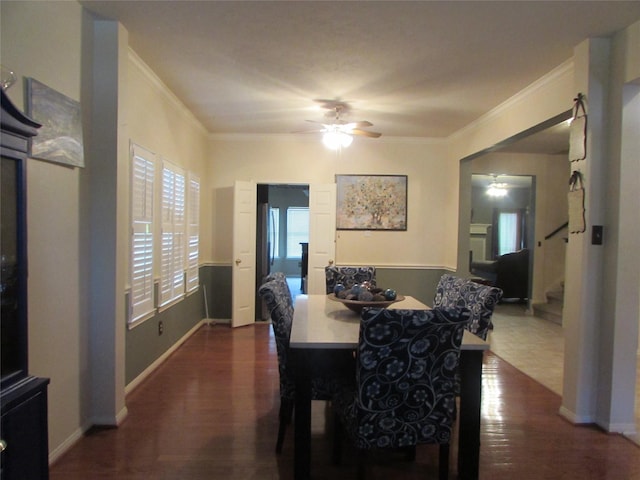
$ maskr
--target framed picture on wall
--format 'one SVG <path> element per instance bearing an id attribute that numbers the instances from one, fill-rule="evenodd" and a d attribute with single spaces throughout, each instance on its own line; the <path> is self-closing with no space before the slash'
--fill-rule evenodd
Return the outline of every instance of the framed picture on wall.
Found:
<path id="1" fill-rule="evenodd" d="M 382 230 L 403 231 L 407 230 L 407 175 L 336 175 L 337 193 L 337 212 L 336 221 L 338 230 Z"/>
<path id="2" fill-rule="evenodd" d="M 42 125 L 37 134 L 30 142 L 29 156 L 35 158 L 74 167 L 84 167 L 81 108 L 79 102 L 72 99 L 34 79 L 26 78 L 27 115 Z"/>

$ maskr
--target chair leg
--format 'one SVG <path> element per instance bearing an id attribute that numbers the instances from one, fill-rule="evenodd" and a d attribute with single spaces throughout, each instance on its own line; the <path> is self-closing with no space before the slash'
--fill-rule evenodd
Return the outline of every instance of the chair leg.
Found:
<path id="1" fill-rule="evenodd" d="M 367 464 L 366 459 L 367 451 L 365 450 L 358 449 L 357 458 L 357 480 L 366 480 L 366 468 Z"/>
<path id="2" fill-rule="evenodd" d="M 449 444 L 441 444 L 439 447 L 439 480 L 448 480 L 449 466 Z"/>
<path id="3" fill-rule="evenodd" d="M 405 457 L 408 462 L 412 462 L 415 461 L 416 457 L 416 445 L 411 445 L 413 446 L 405 447 Z"/>
<path id="4" fill-rule="evenodd" d="M 281 453 L 286 431 L 287 425 L 291 423 L 291 420 L 293 412 L 293 408 L 294 404 L 291 400 L 282 398 L 281 400 L 279 412 L 279 427 L 277 440 L 276 447 L 276 452 L 277 454 Z"/>
<path id="5" fill-rule="evenodd" d="M 334 411 L 334 428 L 333 451 L 333 463 L 338 466 L 341 462 L 342 454 L 342 438 L 344 434 L 342 423 L 338 415 Z"/>

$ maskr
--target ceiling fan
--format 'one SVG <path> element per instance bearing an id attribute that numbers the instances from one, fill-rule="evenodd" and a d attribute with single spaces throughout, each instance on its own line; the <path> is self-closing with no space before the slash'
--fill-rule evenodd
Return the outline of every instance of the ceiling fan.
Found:
<path id="1" fill-rule="evenodd" d="M 312 129 L 295 132 L 293 133 L 323 133 L 323 141 L 328 148 L 335 149 L 349 146 L 353 139 L 353 135 L 358 135 L 373 138 L 381 137 L 381 133 L 364 130 L 362 128 L 373 126 L 372 122 L 366 121 L 349 122 L 341 118 L 342 114 L 348 110 L 348 105 L 341 102 L 327 102 L 322 105 L 332 110 L 335 114 L 330 121 L 323 121 L 307 120 L 308 122 L 321 124 L 321 128 Z"/>

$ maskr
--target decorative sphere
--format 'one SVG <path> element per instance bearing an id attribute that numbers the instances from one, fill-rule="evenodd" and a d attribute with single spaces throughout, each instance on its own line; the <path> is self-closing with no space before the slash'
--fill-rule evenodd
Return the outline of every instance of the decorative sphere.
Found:
<path id="1" fill-rule="evenodd" d="M 343 284 L 339 283 L 334 286 L 334 294 L 337 296 L 341 291 L 345 290 L 346 287 Z"/>
<path id="2" fill-rule="evenodd" d="M 351 293 L 357 296 L 362 290 L 363 292 L 363 288 L 362 286 L 358 284 L 354 284 L 351 288 Z"/>
<path id="3" fill-rule="evenodd" d="M 397 294 L 395 290 L 391 289 L 387 289 L 384 291 L 384 295 L 387 300 L 395 300 L 397 296 Z"/>
<path id="4" fill-rule="evenodd" d="M 358 297 L 357 297 L 359 301 L 371 301 L 373 298 L 373 294 L 367 290 L 365 290 L 363 289 L 358 295 Z"/>

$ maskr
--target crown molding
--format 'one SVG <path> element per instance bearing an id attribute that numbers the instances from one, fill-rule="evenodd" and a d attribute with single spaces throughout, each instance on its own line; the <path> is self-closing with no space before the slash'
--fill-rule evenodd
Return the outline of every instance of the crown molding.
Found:
<path id="1" fill-rule="evenodd" d="M 129 46 L 128 51 L 128 58 L 143 74 L 164 97 L 186 117 L 193 126 L 200 130 L 203 135 L 208 135 L 209 133 L 202 124 L 184 104 L 140 57 Z"/>
<path id="2" fill-rule="evenodd" d="M 259 141 L 279 141 L 295 143 L 316 143 L 321 145 L 321 141 L 320 134 L 316 135 L 288 134 L 266 134 L 262 133 L 258 134 L 244 133 L 210 133 L 208 137 L 212 140 L 217 140 L 234 142 Z M 362 142 L 385 144 L 396 144 L 439 145 L 447 144 L 447 138 L 423 137 L 407 137 L 383 136 L 376 139 L 362 139 Z"/>
<path id="3" fill-rule="evenodd" d="M 550 84 L 554 83 L 560 78 L 573 73 L 574 67 L 574 59 L 570 58 L 519 92 L 477 119 L 454 133 L 447 138 L 448 141 L 454 141 L 460 137 L 470 132 L 479 128 L 518 104 L 524 101 L 534 93 L 539 90 L 544 88 Z"/>

